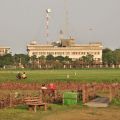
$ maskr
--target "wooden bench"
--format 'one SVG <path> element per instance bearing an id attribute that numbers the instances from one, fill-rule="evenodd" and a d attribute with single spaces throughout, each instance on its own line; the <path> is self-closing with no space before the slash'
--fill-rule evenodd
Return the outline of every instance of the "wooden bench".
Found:
<path id="1" fill-rule="evenodd" d="M 37 109 L 37 107 L 41 108 L 39 107 L 43 106 L 45 111 L 46 109 L 47 111 L 47 103 L 43 103 L 41 97 L 26 97 L 24 100 L 25 104 L 28 105 L 30 111 L 33 110 L 34 110 L 35 113 Z"/>

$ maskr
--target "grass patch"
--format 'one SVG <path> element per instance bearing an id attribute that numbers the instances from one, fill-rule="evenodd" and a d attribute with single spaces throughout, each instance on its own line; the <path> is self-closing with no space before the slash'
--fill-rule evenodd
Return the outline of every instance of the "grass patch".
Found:
<path id="1" fill-rule="evenodd" d="M 25 71 L 28 77 L 27 79 L 23 80 L 17 80 L 16 77 L 18 71 L 16 70 L 1 70 L 0 73 L 0 82 L 13 82 L 30 83 L 40 83 L 60 81 L 67 81 L 84 82 L 120 82 L 120 69 L 81 69 L 79 70 L 27 70 Z M 69 78 L 67 78 L 67 75 L 69 75 Z"/>
<path id="2" fill-rule="evenodd" d="M 113 98 L 112 102 L 111 103 L 112 105 L 119 106 L 120 108 L 120 98 Z"/>
<path id="3" fill-rule="evenodd" d="M 51 104 L 48 106 L 48 110 L 46 111 L 41 110 L 37 110 L 37 111 L 36 113 L 32 111 L 28 111 L 28 107 L 24 105 L 20 105 L 14 108 L 1 109 L 0 112 L 0 120 L 22 120 L 20 119 L 25 120 L 43 120 L 41 119 L 45 116 L 49 116 L 50 114 L 54 114 L 54 113 L 56 114 L 60 112 L 61 111 L 67 112 L 67 111 L 75 109 L 81 109 L 79 105 L 70 106 L 60 105 L 55 104 Z"/>

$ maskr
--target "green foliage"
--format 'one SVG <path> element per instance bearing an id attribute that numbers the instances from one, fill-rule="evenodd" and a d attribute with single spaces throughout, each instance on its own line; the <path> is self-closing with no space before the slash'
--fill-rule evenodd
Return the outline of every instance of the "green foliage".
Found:
<path id="1" fill-rule="evenodd" d="M 109 64 L 107 65 L 116 64 L 120 64 L 120 49 L 117 49 L 113 51 L 111 49 L 107 48 L 105 48 L 104 50 L 103 48 L 103 53 L 102 57 L 103 61 L 103 64 Z"/>
<path id="2" fill-rule="evenodd" d="M 63 64 L 59 61 L 54 61 L 53 64 L 53 68 L 56 69 L 62 69 L 63 68 Z"/>
<path id="3" fill-rule="evenodd" d="M 73 60 L 67 56 L 65 56 L 64 59 L 64 61 L 69 62 L 71 62 Z"/>
<path id="4" fill-rule="evenodd" d="M 20 64 L 24 65 L 28 64 L 28 63 L 30 59 L 28 55 L 22 54 L 16 54 L 13 56 L 14 64 L 22 63 Z"/>
<path id="5" fill-rule="evenodd" d="M 0 56 L 0 67 L 3 67 L 5 65 L 12 65 L 13 63 L 13 58 L 11 54 L 7 54 L 3 56 Z"/>
<path id="6" fill-rule="evenodd" d="M 109 49 L 104 49 L 103 52 L 103 57 L 102 55 L 103 61 L 104 64 L 108 64 L 109 65 L 114 63 L 114 59 L 113 52 Z"/>
<path id="7" fill-rule="evenodd" d="M 120 106 L 120 98 L 113 98 L 112 102 L 110 103 L 117 106 Z"/>
<path id="8" fill-rule="evenodd" d="M 45 55 L 44 57 L 43 55 L 38 58 L 40 60 L 45 60 Z"/>
<path id="9" fill-rule="evenodd" d="M 81 58 L 74 60 L 73 60 L 67 56 L 63 57 L 64 56 L 59 56 L 55 57 L 52 55 L 51 54 L 46 56 L 41 56 L 37 58 L 36 54 L 30 57 L 28 55 L 24 54 L 16 54 L 12 56 L 11 54 L 3 55 L 5 56 L 0 56 L 0 67 L 2 68 L 6 65 L 16 66 L 13 68 L 18 68 L 23 65 L 23 67 L 28 68 L 37 69 L 41 68 L 42 69 L 60 69 L 64 68 L 64 65 L 66 65 L 65 69 L 66 68 L 83 68 L 90 67 L 88 68 L 97 67 L 101 67 L 98 65 L 101 65 L 101 61 L 100 59 L 96 60 L 98 61 L 94 60 L 94 56 L 88 53 L 87 55 L 81 57 Z M 110 50 L 112 49 L 106 48 L 104 50 L 103 48 L 102 58 L 102 62 L 104 66 L 108 66 L 107 65 L 110 67 L 114 64 L 117 68 L 120 63 L 120 49 Z"/>
<path id="10" fill-rule="evenodd" d="M 54 56 L 50 54 L 51 55 L 47 55 L 46 58 L 47 61 L 51 61 L 54 60 Z"/>
<path id="11" fill-rule="evenodd" d="M 58 56 L 54 58 L 56 59 L 54 60 L 57 60 L 61 62 L 65 61 L 64 60 L 64 57 L 62 56 Z"/>
<path id="12" fill-rule="evenodd" d="M 119 64 L 120 62 L 120 49 L 116 49 L 113 53 L 114 59 L 114 64 Z"/>
<path id="13" fill-rule="evenodd" d="M 83 62 L 87 65 L 91 65 L 93 62 L 93 55 L 89 54 L 85 55 L 87 56 L 82 56 L 82 58 L 81 58 Z"/>

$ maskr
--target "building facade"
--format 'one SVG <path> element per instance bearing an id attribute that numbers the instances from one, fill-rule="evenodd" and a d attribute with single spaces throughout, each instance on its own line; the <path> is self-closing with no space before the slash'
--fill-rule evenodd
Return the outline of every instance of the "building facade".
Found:
<path id="1" fill-rule="evenodd" d="M 0 56 L 2 56 L 10 53 L 10 48 L 8 47 L 0 47 Z"/>
<path id="2" fill-rule="evenodd" d="M 103 47 L 101 43 L 97 43 L 81 44 L 76 44 L 73 39 L 69 38 L 71 39 L 64 39 L 59 42 L 55 42 L 51 44 L 47 44 L 45 45 L 41 44 L 37 44 L 35 41 L 30 43 L 30 44 L 27 45 L 27 50 L 28 54 L 30 57 L 34 55 L 38 56 L 37 57 L 43 56 L 47 57 L 46 56 L 51 54 L 52 55 L 55 57 L 58 56 L 64 56 L 62 57 L 69 56 L 67 57 L 74 59 L 72 60 L 77 59 L 78 59 L 89 54 L 93 55 L 94 60 L 102 62 L 102 49 Z"/>

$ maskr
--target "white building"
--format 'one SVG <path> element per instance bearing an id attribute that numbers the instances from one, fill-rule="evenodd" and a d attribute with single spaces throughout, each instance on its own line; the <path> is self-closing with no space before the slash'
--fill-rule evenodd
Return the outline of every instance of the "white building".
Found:
<path id="1" fill-rule="evenodd" d="M 6 54 L 10 53 L 10 48 L 8 47 L 0 46 L 0 56 L 6 55 Z"/>
<path id="2" fill-rule="evenodd" d="M 69 38 L 71 39 L 62 39 L 61 42 L 55 42 L 51 44 L 39 44 L 34 41 L 27 45 L 27 50 L 28 54 L 30 57 L 34 55 L 38 56 L 37 57 L 50 55 L 50 54 L 54 56 L 54 57 L 59 56 L 64 56 L 62 57 L 68 56 L 70 58 L 74 59 L 78 59 L 82 57 L 83 56 L 87 56 L 85 55 L 90 54 L 94 56 L 94 60 L 101 62 L 102 62 L 102 48 L 103 48 L 102 44 L 98 42 L 98 43 L 81 44 L 76 44 L 74 40 L 74 39 Z"/>

